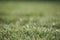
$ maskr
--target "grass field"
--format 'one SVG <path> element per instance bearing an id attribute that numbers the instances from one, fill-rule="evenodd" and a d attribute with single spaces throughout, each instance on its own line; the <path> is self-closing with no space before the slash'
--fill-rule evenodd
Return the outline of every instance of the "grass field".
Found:
<path id="1" fill-rule="evenodd" d="M 60 3 L 58 2 L 0 2 L 0 40 L 60 40 Z"/>

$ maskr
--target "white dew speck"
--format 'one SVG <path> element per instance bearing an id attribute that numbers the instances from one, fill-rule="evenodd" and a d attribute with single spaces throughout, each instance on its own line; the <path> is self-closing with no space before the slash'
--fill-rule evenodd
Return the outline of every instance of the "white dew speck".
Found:
<path id="1" fill-rule="evenodd" d="M 29 28 L 29 24 L 25 24 L 27 28 Z"/>
<path id="2" fill-rule="evenodd" d="M 35 29 L 36 29 L 36 27 L 32 27 Z"/>
<path id="3" fill-rule="evenodd" d="M 56 32 L 59 32 L 60 30 L 56 30 Z"/>
<path id="4" fill-rule="evenodd" d="M 33 19 L 34 18 L 30 17 L 29 21 L 33 21 Z"/>
<path id="5" fill-rule="evenodd" d="M 51 37 L 54 39 L 55 37 L 56 36 Z"/>
<path id="6" fill-rule="evenodd" d="M 53 25 L 57 24 L 53 22 L 52 25 Z"/>
<path id="7" fill-rule="evenodd" d="M 16 23 L 17 28 L 19 26 L 20 22 L 18 20 Z"/>
<path id="8" fill-rule="evenodd" d="M 19 18 L 19 21 L 22 22 L 25 20 L 23 18 Z"/>

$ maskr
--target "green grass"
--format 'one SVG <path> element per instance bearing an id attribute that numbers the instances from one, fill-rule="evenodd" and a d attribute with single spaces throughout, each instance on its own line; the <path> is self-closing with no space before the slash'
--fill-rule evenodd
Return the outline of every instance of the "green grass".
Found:
<path id="1" fill-rule="evenodd" d="M 0 40 L 60 40 L 60 4 L 59 6 L 60 3 L 54 2 L 0 2 Z"/>

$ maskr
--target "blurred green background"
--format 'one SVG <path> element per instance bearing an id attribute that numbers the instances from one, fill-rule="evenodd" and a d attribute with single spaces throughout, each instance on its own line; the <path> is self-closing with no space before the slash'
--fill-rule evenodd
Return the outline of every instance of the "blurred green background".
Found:
<path id="1" fill-rule="evenodd" d="M 60 3 L 55 1 L 56 2 L 50 1 L 51 2 L 47 1 L 38 1 L 40 2 L 36 1 L 38 2 L 34 1 L 0 1 L 0 33 L 1 37 L 0 35 L 0 40 L 60 40 Z"/>

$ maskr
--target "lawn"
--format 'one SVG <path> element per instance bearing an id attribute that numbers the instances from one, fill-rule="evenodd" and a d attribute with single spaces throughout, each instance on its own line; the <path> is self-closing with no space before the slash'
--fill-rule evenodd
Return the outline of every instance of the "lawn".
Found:
<path id="1" fill-rule="evenodd" d="M 60 40 L 60 3 L 58 2 L 19 2 L 17 1 L 18 2 L 14 1 L 16 2 L 9 1 L 11 2 L 6 1 L 8 2 L 0 2 L 0 40 Z"/>

